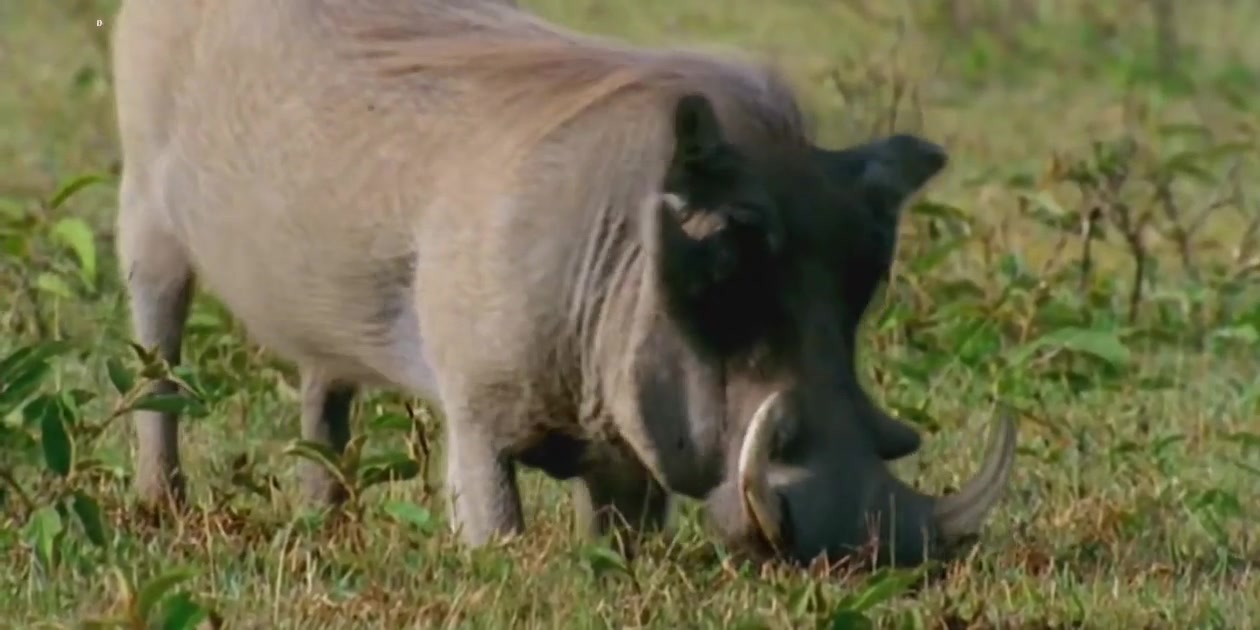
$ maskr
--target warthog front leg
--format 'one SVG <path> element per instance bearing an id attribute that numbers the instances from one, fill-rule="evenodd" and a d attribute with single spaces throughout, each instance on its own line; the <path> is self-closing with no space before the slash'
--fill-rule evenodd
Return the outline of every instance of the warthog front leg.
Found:
<path id="1" fill-rule="evenodd" d="M 125 278 L 135 341 L 146 348 L 155 348 L 159 356 L 173 366 L 180 362 L 182 340 L 194 284 L 194 275 L 186 252 L 160 223 L 159 214 L 139 195 L 133 178 L 125 176 L 120 188 L 120 212 L 117 227 L 117 243 L 120 266 Z M 185 497 L 185 482 L 180 463 L 178 436 L 178 417 L 175 413 L 141 410 L 132 414 L 137 440 L 135 487 L 142 501 L 155 506 L 170 501 L 177 505 L 182 504 Z M 177 387 L 172 381 L 162 380 L 153 384 L 151 392 L 173 393 Z"/>
<path id="2" fill-rule="evenodd" d="M 501 452 L 487 434 L 470 422 L 465 412 L 453 404 L 446 410 L 447 423 L 446 489 L 452 530 L 459 531 L 465 543 L 474 546 L 486 545 L 493 537 L 520 534 L 525 527 L 516 476 L 515 463 Z"/>
<path id="3" fill-rule="evenodd" d="M 313 369 L 302 369 L 301 374 L 301 433 L 303 439 L 328 446 L 336 453 L 341 454 L 350 438 L 350 421 L 356 388 L 351 385 L 335 382 L 322 377 Z M 347 489 L 324 467 L 309 461 L 302 461 L 302 475 L 305 496 L 311 501 L 329 505 L 341 503 L 348 497 Z"/>
<path id="4" fill-rule="evenodd" d="M 663 530 L 669 517 L 670 505 L 668 492 L 639 465 L 623 461 L 621 466 L 600 466 L 585 472 L 573 487 L 573 496 L 579 528 L 588 536 L 599 537 L 611 534 L 617 537 L 624 553 L 631 554 L 638 541 L 638 533 Z"/>

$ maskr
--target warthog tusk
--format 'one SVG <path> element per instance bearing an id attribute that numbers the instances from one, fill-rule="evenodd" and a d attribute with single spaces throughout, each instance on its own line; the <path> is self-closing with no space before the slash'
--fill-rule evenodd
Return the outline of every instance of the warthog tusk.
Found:
<path id="1" fill-rule="evenodd" d="M 767 472 L 776 422 L 778 418 L 777 407 L 782 393 L 776 391 L 765 398 L 750 420 L 741 448 L 738 461 L 739 489 L 745 512 L 753 524 L 773 547 L 780 548 L 782 541 L 781 529 L 782 525 L 781 504 L 768 482 Z"/>
<path id="2" fill-rule="evenodd" d="M 1002 414 L 992 428 L 985 461 L 979 472 L 956 493 L 939 499 L 933 512 L 941 534 L 946 541 L 954 541 L 978 534 L 980 528 L 989 512 L 1001 498 L 1008 484 L 1014 461 L 1016 442 L 1016 430 L 1014 420 L 1008 415 Z"/>

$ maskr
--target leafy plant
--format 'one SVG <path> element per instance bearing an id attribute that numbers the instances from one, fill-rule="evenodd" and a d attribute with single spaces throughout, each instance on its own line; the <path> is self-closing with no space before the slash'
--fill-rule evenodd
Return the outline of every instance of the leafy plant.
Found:
<path id="1" fill-rule="evenodd" d="M 186 591 L 174 590 L 177 586 L 195 576 L 195 571 L 183 568 L 168 571 L 152 577 L 139 588 L 121 570 L 115 569 L 113 573 L 117 584 L 116 606 L 119 612 L 113 616 L 93 618 L 85 621 L 84 626 L 90 629 L 122 629 L 145 630 L 156 626 L 166 630 L 192 630 L 207 621 L 217 621 L 217 616 L 208 608 L 197 602 Z"/>

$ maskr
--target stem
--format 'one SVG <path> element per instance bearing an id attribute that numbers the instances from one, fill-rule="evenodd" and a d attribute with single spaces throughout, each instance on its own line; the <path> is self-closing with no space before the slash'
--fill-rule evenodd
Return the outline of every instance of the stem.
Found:
<path id="1" fill-rule="evenodd" d="M 1174 3 L 1170 0 L 1151 0 L 1151 7 L 1155 24 L 1155 43 L 1158 67 L 1164 79 L 1170 79 L 1176 72 L 1180 46 L 1176 27 Z"/>
<path id="2" fill-rule="evenodd" d="M 0 469 L 0 481 L 2 481 L 12 489 L 19 498 L 28 512 L 34 511 L 35 505 L 33 501 L 21 486 L 17 482 L 10 471 L 6 469 Z"/>

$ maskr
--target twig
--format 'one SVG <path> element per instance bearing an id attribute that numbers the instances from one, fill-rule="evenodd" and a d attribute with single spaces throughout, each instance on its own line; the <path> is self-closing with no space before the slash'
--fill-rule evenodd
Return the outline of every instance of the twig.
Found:
<path id="1" fill-rule="evenodd" d="M 1098 223 L 1102 216 L 1101 210 L 1095 205 L 1085 215 L 1082 225 L 1082 251 L 1080 265 L 1080 289 L 1082 293 L 1088 290 L 1093 265 L 1092 254 L 1092 244 L 1096 237 Z"/>
<path id="2" fill-rule="evenodd" d="M 10 487 L 19 498 L 28 512 L 33 512 L 35 508 L 35 503 L 25 491 L 17 482 L 10 471 L 6 469 L 0 469 L 0 480 Z"/>
<path id="3" fill-rule="evenodd" d="M 1149 0 L 1155 24 L 1155 43 L 1158 67 L 1163 78 L 1168 79 L 1174 76 L 1178 69 L 1177 65 L 1180 49 L 1175 12 L 1175 6 L 1172 0 Z"/>

